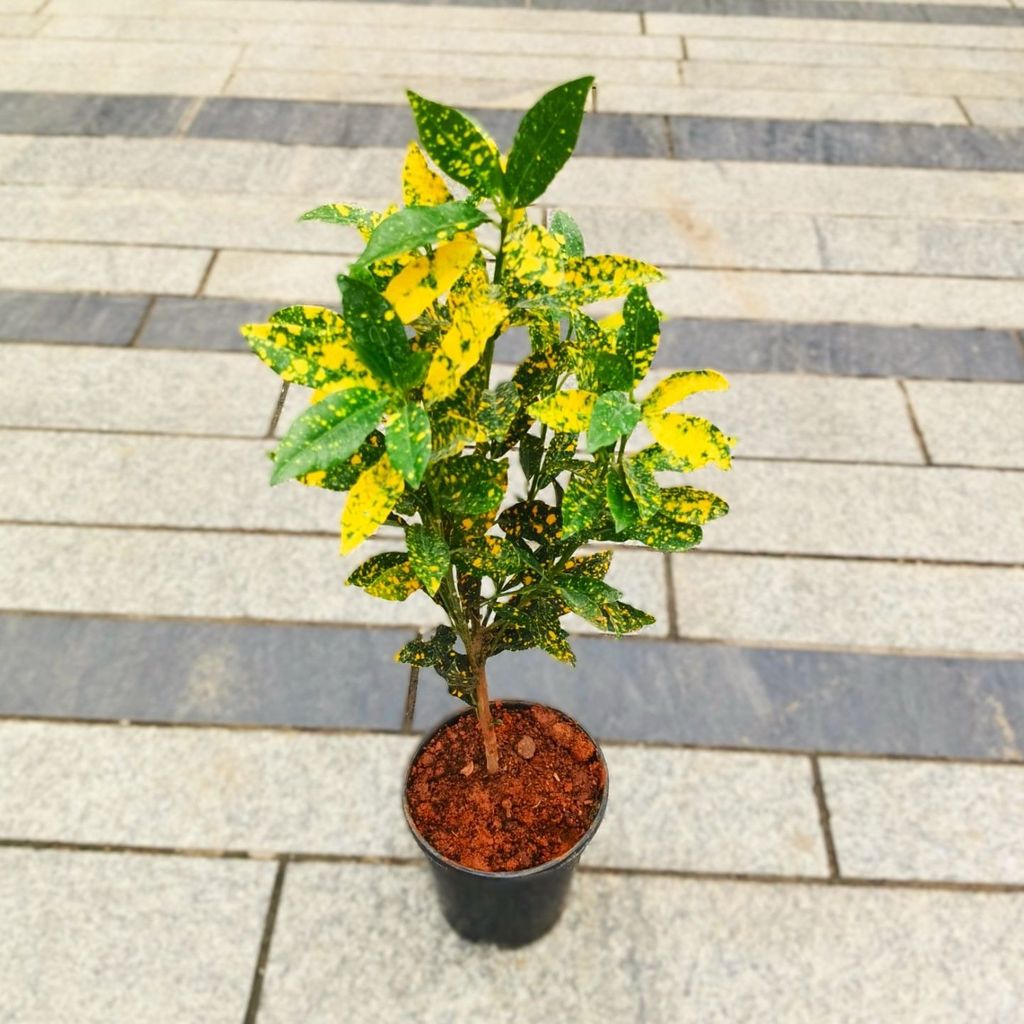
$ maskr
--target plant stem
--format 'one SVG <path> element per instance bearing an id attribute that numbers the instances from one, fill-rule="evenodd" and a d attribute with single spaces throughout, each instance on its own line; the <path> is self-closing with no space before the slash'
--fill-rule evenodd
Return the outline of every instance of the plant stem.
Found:
<path id="1" fill-rule="evenodd" d="M 487 774 L 494 774 L 499 770 L 498 749 L 490 705 L 485 664 L 486 660 L 482 655 L 480 637 L 478 633 L 473 639 L 470 663 L 476 675 L 476 709 L 484 747 Z"/>

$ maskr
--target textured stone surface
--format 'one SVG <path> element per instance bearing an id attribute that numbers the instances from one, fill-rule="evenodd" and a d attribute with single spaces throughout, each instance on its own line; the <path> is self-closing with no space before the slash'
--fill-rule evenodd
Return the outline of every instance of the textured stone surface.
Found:
<path id="1" fill-rule="evenodd" d="M 861 562 L 804 558 L 747 557 L 698 553 L 672 557 L 680 631 L 687 638 L 722 639 L 747 643 L 824 646 L 914 652 L 1024 655 L 1024 573 L 1018 568 L 993 568 Z"/>
<path id="2" fill-rule="evenodd" d="M 538 652 L 500 656 L 487 665 L 492 695 L 530 698 L 565 709 L 601 739 L 706 745 L 1011 760 L 1024 760 L 1024 661 L 861 654 L 851 652 L 783 650 L 717 644 L 581 638 L 572 641 L 578 660 L 575 671 Z M 416 710 L 416 728 L 426 729 L 460 708 L 433 671 L 421 673 Z"/>
<path id="3" fill-rule="evenodd" d="M 163 296 L 156 299 L 138 340 L 139 347 L 248 351 L 248 347 L 239 329 L 242 324 L 262 322 L 279 306 L 271 301 L 255 302 L 209 299 L 188 299 Z"/>
<path id="4" fill-rule="evenodd" d="M 395 663 L 392 656 L 412 635 L 411 630 L 312 627 L 106 619 L 87 616 L 13 615 L 0 616 L 4 660 L 0 673 L 0 714 L 85 719 L 397 729 L 402 725 L 409 670 Z"/>
<path id="5" fill-rule="evenodd" d="M 1017 766 L 985 766 L 933 763 L 886 762 L 824 758 L 821 767 L 841 873 L 850 877 L 907 879 L 1009 884 L 1024 883 L 1024 852 L 1020 840 L 1024 824 L 1024 768 Z"/>
<path id="6" fill-rule="evenodd" d="M 186 110 L 190 100 L 180 96 L 105 96 L 33 92 L 0 92 L 0 131 L 7 133 L 30 133 L 38 135 L 93 135 L 158 136 L 172 134 Z"/>
<path id="7" fill-rule="evenodd" d="M 763 1020 L 766 1006 L 779 1021 L 833 1020 L 838 1006 L 848 1024 L 870 1024 L 887 1018 L 917 1024 L 939 1020 L 1008 1020 L 1016 1011 L 1024 962 L 1016 936 L 1024 925 L 1024 900 L 1020 895 L 867 890 L 817 886 L 777 886 L 581 874 L 561 923 L 541 941 L 514 954 L 461 942 L 443 925 L 426 871 L 357 865 L 297 865 L 290 867 L 260 1007 L 264 1022 L 334 1022 L 338 1006 L 357 1006 L 377 1021 L 470 1022 L 485 1016 L 496 1024 L 520 1024 L 525 1020 L 560 1019 L 750 1024 Z"/>
<path id="8" fill-rule="evenodd" d="M 911 382 L 907 386 L 914 412 L 932 459 L 938 463 L 980 465 L 1024 468 L 1024 395 L 1021 388 L 1008 385 L 947 382 Z"/>
<path id="9" fill-rule="evenodd" d="M 0 988 L 4 993 L 0 1016 L 4 1024 L 34 1024 L 62 1020 L 91 1024 L 131 1021 L 171 1024 L 186 1020 L 234 1024 L 245 1014 L 275 869 L 270 863 L 4 848 L 0 852 L 0 912 L 4 920 L 0 966 Z"/>
<path id="10" fill-rule="evenodd" d="M 606 818 L 585 857 L 590 866 L 628 866 L 653 870 L 705 870 L 723 872 L 824 876 L 828 871 L 808 760 L 794 757 L 616 746 L 605 749 L 610 779 L 609 805 Z"/>
<path id="11" fill-rule="evenodd" d="M 4 835 L 24 839 L 214 850 L 287 851 L 386 856 L 411 855 L 416 849 L 402 819 L 400 800 L 402 769 L 414 746 L 414 737 L 380 734 L 323 734 L 268 731 L 65 724 L 11 721 L 0 723 L 0 746 L 5 764 L 20 778 L 18 788 L 6 787 L 0 797 Z"/>
<path id="12" fill-rule="evenodd" d="M 128 297 L 11 291 L 0 293 L 0 341 L 44 341 L 106 345 L 126 345 L 132 340 L 149 302 L 144 297 Z"/>
<path id="13" fill-rule="evenodd" d="M 259 437 L 266 433 L 279 389 L 276 377 L 249 354 L 204 353 L 200 360 L 192 353 L 26 345 L 10 346 L 4 354 L 4 372 L 0 379 L 0 422 L 3 426 L 159 432 Z M 37 387 L 45 379 L 47 388 Z"/>

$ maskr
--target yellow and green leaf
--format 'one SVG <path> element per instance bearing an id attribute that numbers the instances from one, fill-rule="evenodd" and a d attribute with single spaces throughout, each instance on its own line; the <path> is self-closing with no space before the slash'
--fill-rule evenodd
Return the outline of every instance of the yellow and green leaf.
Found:
<path id="1" fill-rule="evenodd" d="M 663 515 L 677 522 L 691 522 L 699 525 L 726 515 L 730 508 L 725 500 L 710 492 L 689 487 L 672 487 L 661 489 L 659 515 Z"/>
<path id="2" fill-rule="evenodd" d="M 586 532 L 604 513 L 606 505 L 606 486 L 604 474 L 596 463 L 580 463 L 574 470 L 564 494 L 561 506 L 564 536 Z"/>
<path id="3" fill-rule="evenodd" d="M 727 379 L 715 370 L 706 369 L 675 372 L 658 383 L 642 403 L 644 416 L 653 416 L 661 413 L 695 393 L 713 390 L 726 390 L 729 385 Z"/>
<path id="4" fill-rule="evenodd" d="M 382 216 L 378 213 L 358 207 L 345 204 L 326 204 L 309 211 L 300 216 L 299 221 L 306 221 L 313 220 L 356 227 L 364 240 L 369 238 Z"/>
<path id="5" fill-rule="evenodd" d="M 451 567 L 451 553 L 443 538 L 427 530 L 424 525 L 415 524 L 406 530 L 406 540 L 411 568 L 427 593 L 433 597 Z"/>
<path id="6" fill-rule="evenodd" d="M 617 443 L 621 437 L 629 437 L 641 417 L 641 410 L 624 391 L 607 391 L 599 396 L 593 408 L 588 427 L 587 440 L 587 447 L 590 452 L 595 452 L 602 448 Z"/>
<path id="7" fill-rule="evenodd" d="M 531 222 L 523 215 L 516 218 L 511 228 L 507 231 L 503 251 L 502 287 L 515 301 L 535 299 L 558 291 L 564 284 L 562 244 L 558 238 L 541 226 Z"/>
<path id="8" fill-rule="evenodd" d="M 452 197 L 442 178 L 430 168 L 420 147 L 414 142 L 410 142 L 407 148 L 402 174 L 403 203 L 407 206 L 435 206 L 451 201 Z"/>
<path id="9" fill-rule="evenodd" d="M 390 551 L 375 555 L 359 566 L 346 580 L 346 585 L 358 586 L 372 596 L 393 601 L 403 601 L 422 587 L 411 566 L 409 555 L 403 552 Z"/>
<path id="10" fill-rule="evenodd" d="M 499 525 L 508 538 L 548 543 L 562 537 L 562 518 L 559 509 L 541 500 L 520 502 L 503 511 L 498 519 Z"/>
<path id="11" fill-rule="evenodd" d="M 452 241 L 442 245 L 429 254 L 415 257 L 390 281 L 383 295 L 390 302 L 401 321 L 406 324 L 412 322 L 437 299 L 451 288 L 467 269 L 479 250 L 475 238 L 470 234 L 458 236 Z"/>
<path id="12" fill-rule="evenodd" d="M 347 459 L 333 464 L 324 470 L 316 470 L 298 477 L 298 481 L 305 485 L 336 491 L 345 491 L 351 488 L 363 471 L 376 463 L 384 453 L 385 447 L 384 435 L 376 430 L 370 434 L 357 451 Z"/>
<path id="13" fill-rule="evenodd" d="M 460 571 L 477 578 L 488 577 L 496 581 L 502 580 L 516 572 L 522 567 L 522 559 L 519 551 L 512 542 L 504 538 L 485 535 L 453 553 L 453 558 Z"/>
<path id="14" fill-rule="evenodd" d="M 489 438 L 503 438 L 509 431 L 517 414 L 520 410 L 519 393 L 515 383 L 511 381 L 504 381 L 495 388 L 485 391 L 481 397 L 481 403 L 479 411 L 479 420 Z"/>
<path id="15" fill-rule="evenodd" d="M 376 464 L 363 472 L 350 490 L 341 517 L 341 554 L 349 553 L 370 536 L 382 525 L 394 508 L 404 489 L 404 477 L 392 464 L 386 453 Z"/>
<path id="16" fill-rule="evenodd" d="M 435 246 L 447 242 L 487 221 L 487 216 L 468 201 L 454 201 L 435 206 L 408 206 L 388 216 L 375 227 L 355 266 L 365 268 L 378 261 L 406 253 L 424 246 Z"/>
<path id="17" fill-rule="evenodd" d="M 401 406 L 389 420 L 385 428 L 387 453 L 393 466 L 401 473 L 410 488 L 416 489 L 422 480 L 431 456 L 431 424 L 426 410 L 418 404 L 408 403 Z"/>
<path id="18" fill-rule="evenodd" d="M 530 414 L 549 427 L 559 432 L 570 432 L 577 433 L 587 429 L 598 397 L 597 393 L 581 390 L 569 390 L 558 392 L 532 404 L 528 410 Z"/>
<path id="19" fill-rule="evenodd" d="M 731 464 L 731 449 L 737 440 L 725 434 L 706 419 L 685 414 L 661 413 L 656 415 L 645 415 L 645 422 L 656 442 L 672 455 L 679 464 L 678 469 L 695 470 L 709 463 L 715 464 L 723 469 L 729 469 Z"/>
<path id="20" fill-rule="evenodd" d="M 436 462 L 431 467 L 428 478 L 429 486 L 447 508 L 458 514 L 475 515 L 489 512 L 497 508 L 503 499 L 507 487 L 508 461 L 491 459 L 481 454 L 471 454 L 461 457 L 451 458 Z"/>
<path id="21" fill-rule="evenodd" d="M 630 392 L 647 374 L 657 350 L 660 338 L 660 324 L 658 315 L 644 287 L 631 288 L 624 303 L 620 323 L 611 327 L 603 321 L 597 326 L 600 333 L 598 342 L 592 346 L 589 358 L 594 376 L 599 380 L 602 389 Z"/>

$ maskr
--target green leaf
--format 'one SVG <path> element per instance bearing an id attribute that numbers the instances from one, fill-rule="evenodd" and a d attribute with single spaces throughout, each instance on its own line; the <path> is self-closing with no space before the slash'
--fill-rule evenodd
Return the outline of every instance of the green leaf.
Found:
<path id="1" fill-rule="evenodd" d="M 655 513 L 660 506 L 661 489 L 654 472 L 648 461 L 637 456 L 631 456 L 623 461 L 623 470 L 628 489 L 634 499 L 641 518 L 646 518 Z"/>
<path id="2" fill-rule="evenodd" d="M 414 489 L 419 487 L 427 468 L 431 453 L 431 428 L 429 416 L 421 405 L 407 404 L 401 407 L 387 425 L 386 432 L 387 450 L 392 463 L 402 474 L 409 486 Z"/>
<path id="3" fill-rule="evenodd" d="M 603 388 L 630 391 L 646 376 L 657 349 L 660 336 L 660 324 L 657 312 L 650 300 L 646 288 L 636 287 L 631 289 L 623 305 L 623 322 L 616 333 L 613 346 L 606 346 L 594 353 L 595 372 Z"/>
<path id="4" fill-rule="evenodd" d="M 333 464 L 325 470 L 320 470 L 305 474 L 297 478 L 302 483 L 308 486 L 314 486 L 333 491 L 346 491 L 350 489 L 365 469 L 372 468 L 385 452 L 385 437 L 380 431 L 374 430 L 355 453 L 347 459 Z"/>
<path id="5" fill-rule="evenodd" d="M 497 145 L 481 128 L 459 111 L 427 99 L 409 90 L 407 95 L 417 127 L 421 144 L 438 166 L 452 178 L 473 191 L 494 198 L 499 197 L 502 191 L 503 177 Z"/>
<path id="6" fill-rule="evenodd" d="M 482 396 L 478 416 L 479 421 L 484 428 L 489 438 L 503 438 L 508 432 L 519 410 L 519 390 L 513 381 L 504 381 L 495 388 L 484 392 Z"/>
<path id="7" fill-rule="evenodd" d="M 534 202 L 545 190 L 569 157 L 575 147 L 593 77 L 587 76 L 561 85 L 548 92 L 525 114 L 519 125 L 508 157 L 505 174 L 505 195 L 515 207 L 524 207 Z"/>
<path id="8" fill-rule="evenodd" d="M 461 572 L 477 578 L 486 576 L 497 581 L 515 573 L 523 567 L 523 560 L 519 551 L 513 543 L 505 538 L 486 535 L 467 544 L 461 549 L 452 553 L 453 560 Z"/>
<path id="9" fill-rule="evenodd" d="M 362 388 L 351 388 L 333 393 L 301 414 L 293 423 L 274 454 L 274 467 L 271 478 L 271 485 L 317 470 L 325 470 L 353 455 L 377 424 L 387 405 L 387 399 L 377 392 Z"/>
<path id="10" fill-rule="evenodd" d="M 658 514 L 666 516 L 678 522 L 687 522 L 701 524 L 728 514 L 729 507 L 725 500 L 710 492 L 688 487 L 672 487 L 662 489 L 660 497 L 660 510 Z"/>
<path id="11" fill-rule="evenodd" d="M 648 518 L 634 522 L 625 532 L 626 536 L 657 550 L 669 552 L 683 551 L 698 545 L 702 539 L 702 531 L 699 525 L 677 522 L 666 516 L 655 514 Z"/>
<path id="12" fill-rule="evenodd" d="M 562 530 L 561 514 L 557 508 L 539 500 L 531 502 L 519 502 L 502 512 L 498 520 L 499 525 L 508 537 L 536 542 L 550 542 L 560 538 Z"/>
<path id="13" fill-rule="evenodd" d="M 556 586 L 556 590 L 572 611 L 589 621 L 593 622 L 601 617 L 601 606 L 617 601 L 622 596 L 619 591 L 599 580 L 584 576 L 564 577 L 563 575 Z"/>
<path id="14" fill-rule="evenodd" d="M 403 601 L 413 593 L 420 589 L 421 584 L 411 568 L 409 556 L 403 552 L 383 552 L 362 563 L 346 580 L 346 585 L 358 586 L 372 596 L 388 600 Z"/>
<path id="15" fill-rule="evenodd" d="M 431 533 L 423 525 L 415 524 L 406 530 L 406 542 L 408 547 L 410 563 L 413 571 L 427 593 L 433 596 L 448 573 L 451 565 L 451 553 L 443 538 Z"/>
<path id="16" fill-rule="evenodd" d="M 554 481 L 557 476 L 574 465 L 577 448 L 577 435 L 573 433 L 554 433 L 548 443 L 542 472 L 538 480 L 540 487 L 545 487 Z"/>
<path id="17" fill-rule="evenodd" d="M 419 247 L 451 241 L 455 235 L 472 229 L 489 219 L 469 201 L 454 201 L 434 206 L 412 206 L 403 208 L 380 222 L 371 235 L 365 249 L 354 266 L 366 267 L 379 260 L 408 252 Z"/>
<path id="18" fill-rule="evenodd" d="M 557 385 L 559 364 L 557 353 L 551 350 L 534 352 L 520 363 L 513 375 L 512 379 L 518 389 L 521 402 L 527 406 L 543 395 L 554 391 Z"/>
<path id="19" fill-rule="evenodd" d="M 383 383 L 403 392 L 421 383 L 431 356 L 426 351 L 414 351 L 401 322 L 391 305 L 369 285 L 349 277 L 341 276 L 338 281 L 342 296 L 345 320 L 352 334 L 352 344 L 361 362 Z"/>
<path id="20" fill-rule="evenodd" d="M 600 518 L 606 507 L 606 485 L 601 467 L 594 463 L 581 463 L 576 468 L 571 477 L 562 501 L 563 532 L 568 535 L 584 532 Z"/>
<path id="21" fill-rule="evenodd" d="M 599 396 L 592 413 L 587 435 L 587 444 L 589 452 L 594 452 L 601 448 L 615 443 L 623 436 L 629 437 L 641 416 L 641 409 L 624 391 L 608 391 Z"/>
<path id="22" fill-rule="evenodd" d="M 558 602 L 549 597 L 535 597 L 527 600 L 519 600 L 498 606 L 495 618 L 496 624 L 500 627 L 495 653 L 499 650 L 523 650 L 538 647 L 560 662 L 575 665 L 575 656 L 568 642 L 569 633 L 558 622 L 562 611 Z"/>
<path id="23" fill-rule="evenodd" d="M 603 550 L 585 555 L 575 555 L 565 562 L 563 566 L 563 574 L 567 576 L 581 576 L 602 581 L 610 569 L 613 554 L 611 550 Z"/>
<path id="24" fill-rule="evenodd" d="M 313 220 L 355 227 L 367 237 L 373 230 L 380 217 L 376 212 L 357 207 L 341 204 L 326 204 L 309 211 L 300 216 L 299 221 L 308 221 Z"/>
<path id="25" fill-rule="evenodd" d="M 565 211 L 559 210 L 554 213 L 549 222 L 551 232 L 564 238 L 563 251 L 569 257 L 583 257 L 585 252 L 583 235 L 575 220 Z"/>
<path id="26" fill-rule="evenodd" d="M 635 499 L 627 482 L 623 468 L 619 466 L 613 466 L 608 475 L 606 494 L 608 507 L 613 519 L 616 532 L 622 532 L 632 525 L 639 517 L 639 510 Z"/>
<path id="27" fill-rule="evenodd" d="M 427 667 L 436 665 L 440 661 L 445 660 L 446 656 L 454 653 L 454 645 L 457 639 L 456 633 L 450 626 L 442 625 L 436 628 L 431 639 L 417 638 L 404 645 L 396 655 L 396 661 L 418 667 Z"/>
<path id="28" fill-rule="evenodd" d="M 544 452 L 544 443 L 539 436 L 532 434 L 526 434 L 519 442 L 519 454 L 520 464 L 524 473 L 528 478 L 532 478 L 539 470 Z"/>
<path id="29" fill-rule="evenodd" d="M 490 459 L 483 455 L 475 454 L 447 459 L 434 463 L 429 472 L 428 478 L 431 488 L 448 509 L 454 512 L 471 516 L 483 514 L 496 509 L 504 497 L 507 485 L 508 461 Z"/>
<path id="30" fill-rule="evenodd" d="M 592 623 L 605 632 L 620 635 L 636 632 L 645 627 L 654 624 L 656 620 L 653 616 L 624 602 L 618 601 L 601 607 L 599 619 Z"/>

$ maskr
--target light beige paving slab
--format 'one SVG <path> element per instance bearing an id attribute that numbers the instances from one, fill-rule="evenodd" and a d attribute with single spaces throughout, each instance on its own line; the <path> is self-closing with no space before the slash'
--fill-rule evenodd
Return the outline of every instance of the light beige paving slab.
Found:
<path id="1" fill-rule="evenodd" d="M 975 470 L 832 464 L 827 463 L 737 460 L 729 474 L 706 471 L 676 477 L 675 482 L 708 488 L 730 502 L 729 516 L 706 527 L 703 547 L 708 550 L 963 562 L 1024 564 L 1024 474 Z"/>
<path id="2" fill-rule="evenodd" d="M 0 0 L 0 12 L 5 13 L 19 14 L 22 13 L 31 14 L 38 10 L 41 5 L 41 0 Z"/>
<path id="3" fill-rule="evenodd" d="M 57 15 L 44 22 L 40 35 L 55 38 L 149 39 L 157 30 L 161 40 L 234 43 L 238 42 L 281 45 L 346 46 L 346 59 L 372 47 L 391 54 L 392 68 L 397 52 L 439 52 L 547 55 L 571 57 L 667 58 L 676 61 L 683 55 L 680 39 L 667 36 L 651 37 L 627 33 L 572 32 L 551 30 L 527 31 L 464 28 L 451 17 L 447 26 L 420 26 L 413 36 L 398 25 L 348 24 L 287 20 L 270 21 L 250 19 L 196 20 L 174 18 L 170 12 L 159 18 Z"/>
<path id="4" fill-rule="evenodd" d="M 297 223 L 298 216 L 317 203 L 317 196 L 248 195 L 163 189 L 137 189 L 36 186 L 0 187 L 0 200 L 6 213 L 2 232 L 7 238 L 60 241 L 66 240 L 134 245 L 166 245 L 175 246 L 313 252 L 353 255 L 361 253 L 364 244 L 355 229 L 310 221 Z M 371 205 L 383 209 L 389 201 L 383 197 Z"/>
<path id="5" fill-rule="evenodd" d="M 397 1023 L 466 1024 L 486 1018 L 496 1024 L 541 1020 L 755 1024 L 764 1020 L 767 1006 L 774 1021 L 927 1024 L 939 1021 L 1009 1021 L 1017 1011 L 1024 958 L 1016 938 L 1024 924 L 1024 899 L 1018 894 L 951 893 L 690 881 L 681 879 L 583 874 L 576 882 L 566 913 L 557 928 L 539 942 L 514 953 L 461 942 L 444 926 L 425 870 L 398 871 L 369 865 L 309 865 L 290 866 L 260 1005 L 264 1024 L 335 1024 L 338 1006 L 359 1006 L 368 1019 Z"/>
<path id="6" fill-rule="evenodd" d="M 962 101 L 973 122 L 980 125 L 1000 127 L 1019 127 L 1024 125 L 1024 99 L 1019 98 L 1007 99 L 974 98 L 965 94 Z"/>
<path id="7" fill-rule="evenodd" d="M 958 45 L 937 46 L 846 43 L 713 37 L 691 36 L 686 38 L 688 68 L 695 68 L 698 61 L 733 62 L 739 65 L 775 64 L 789 66 L 797 76 L 802 73 L 802 66 L 855 67 L 865 69 L 868 77 L 882 69 L 929 69 L 946 73 L 960 70 L 982 72 L 1008 72 L 1020 75 L 1020 54 L 1010 49 L 973 49 Z"/>
<path id="8" fill-rule="evenodd" d="M 7 289 L 85 291 L 190 295 L 196 293 L 212 255 L 211 251 L 197 248 L 169 248 L 40 242 L 0 241 L 0 278 Z"/>
<path id="9" fill-rule="evenodd" d="M 754 319 L 826 323 L 839 322 L 969 328 L 982 327 L 1015 329 L 1024 319 L 1024 292 L 1016 281 L 943 277 L 907 277 L 883 275 L 754 271 L 670 270 L 666 281 L 650 288 L 653 301 L 666 316 Z"/>
<path id="10" fill-rule="evenodd" d="M 323 853 L 368 856 L 413 856 L 417 850 L 402 818 L 400 789 L 404 766 L 415 746 L 415 737 L 394 735 L 296 733 L 277 731 L 89 725 L 0 721 L 0 746 L 5 764 L 19 780 L 18 787 L 5 787 L 0 797 L 4 836 L 22 839 L 212 850 Z"/>
<path id="11" fill-rule="evenodd" d="M 615 745 L 606 750 L 611 788 L 607 816 L 586 855 L 586 863 L 593 866 L 627 866 L 652 870 L 708 871 L 813 876 L 827 876 L 828 870 L 809 762 L 803 758 Z"/>
<path id="12" fill-rule="evenodd" d="M 0 913 L 5 921 L 0 941 L 0 989 L 4 994 L 0 1017 L 4 1024 L 47 1024 L 58 1021 L 98 1024 L 126 1021 L 173 1024 L 186 1020 L 234 1024 L 245 1014 L 275 872 L 274 864 L 246 861 L 3 848 L 0 852 Z"/>
<path id="13" fill-rule="evenodd" d="M 27 37 L 35 34 L 43 23 L 43 19 L 32 14 L 15 14 L 0 14 L 0 37 Z"/>
<path id="14" fill-rule="evenodd" d="M 626 211 L 574 206 L 571 211 L 592 251 L 616 251 L 622 249 L 657 265 L 785 270 L 1016 278 L 1024 275 L 1024 223 L 998 223 L 969 220 L 820 215 L 703 208 L 689 203 L 681 208 Z"/>
<path id="15" fill-rule="evenodd" d="M 685 63 L 683 78 L 688 88 L 749 89 L 808 91 L 819 89 L 834 92 L 906 94 L 936 96 L 1024 97 L 1024 75 L 988 73 L 980 71 L 957 71 L 915 68 L 885 67 L 878 68 L 822 66 L 797 66 L 768 63 L 712 62 L 697 61 Z"/>
<path id="16" fill-rule="evenodd" d="M 936 463 L 1024 468 L 1024 383 L 976 383 L 929 381 L 914 381 L 906 384 L 915 415 L 932 458 Z"/>
<path id="17" fill-rule="evenodd" d="M 1024 847 L 1020 842 L 1024 824 L 1024 769 L 1018 766 L 952 764 L 822 758 L 821 769 L 841 873 L 846 877 L 928 880 L 973 883 L 1016 884 L 1024 883 Z"/>
<path id="18" fill-rule="evenodd" d="M 818 42 L 892 44 L 1016 50 L 1024 48 L 1024 28 L 1001 25 L 985 26 L 907 22 L 724 16 L 669 13 L 649 13 L 645 19 L 646 31 L 652 35 L 674 35 Z"/>
<path id="19" fill-rule="evenodd" d="M 212 269 L 203 286 L 202 294 L 207 296 L 254 299 L 262 299 L 269 295 L 288 298 L 288 302 L 335 305 L 340 301 L 336 277 L 345 270 L 348 261 L 339 256 L 314 255 L 290 253 L 223 250 L 216 255 Z"/>
<path id="20" fill-rule="evenodd" d="M 749 556 L 694 552 L 672 557 L 679 633 L 684 637 L 770 645 L 824 647 L 912 653 L 1024 655 L 1024 569 L 867 562 L 812 558 Z"/>
<path id="21" fill-rule="evenodd" d="M 158 22 L 148 39 L 123 42 L 94 39 L 86 40 L 68 40 L 45 38 L 11 41 L 0 40 L 0 58 L 6 66 L 37 63 L 47 65 L 70 64 L 97 64 L 142 65 L 152 67 L 212 67 L 228 70 L 242 54 L 242 47 L 208 42 L 180 43 L 161 39 Z"/>
<path id="22" fill-rule="evenodd" d="M 588 208 L 662 211 L 676 208 L 756 214 L 803 213 L 945 220 L 1024 222 L 1024 180 L 1017 174 L 896 168 L 847 167 L 770 163 L 576 157 L 560 172 L 544 200 L 586 214 Z M 0 175 L 8 184 L 70 186 L 118 190 L 165 189 L 193 194 L 216 192 L 273 203 L 286 194 L 300 209 L 317 202 L 357 199 L 365 203 L 396 195 L 404 152 L 396 148 L 338 148 L 205 139 L 144 139 L 10 136 L 0 136 Z"/>
<path id="23" fill-rule="evenodd" d="M 164 94 L 202 96 L 220 93 L 229 79 L 229 68 L 148 67 L 144 65 L 95 65 L 90 62 L 51 66 L 44 63 L 13 65 L 5 68 L 3 87 L 10 91 L 121 94 Z"/>
<path id="24" fill-rule="evenodd" d="M 173 12 L 176 18 L 194 20 L 225 20 L 283 21 L 409 28 L 443 28 L 456 21 L 461 29 L 507 30 L 537 32 L 588 32 L 641 35 L 641 23 L 638 14 L 461 6 L 447 8 L 442 6 L 422 7 L 397 3 L 351 3 L 326 5 L 316 0 L 177 0 Z M 166 4 L 159 0 L 51 0 L 46 11 L 52 15 L 113 15 L 161 19 L 168 13 Z M 25 3 L 29 0 L 7 0 L 12 3 Z"/>
<path id="25" fill-rule="evenodd" d="M 139 350 L 26 344 L 4 346 L 4 372 L 0 376 L 0 426 L 13 427 L 156 432 L 261 437 L 266 433 L 279 389 L 279 379 L 249 353 L 197 353 L 168 350 Z"/>
<path id="26" fill-rule="evenodd" d="M 813 91 L 790 91 L 731 88 L 710 88 L 651 85 L 645 86 L 611 84 L 600 87 L 599 100 L 602 111 L 660 113 L 696 116 L 946 124 L 966 124 L 966 119 L 952 98 L 926 96 Z"/>

